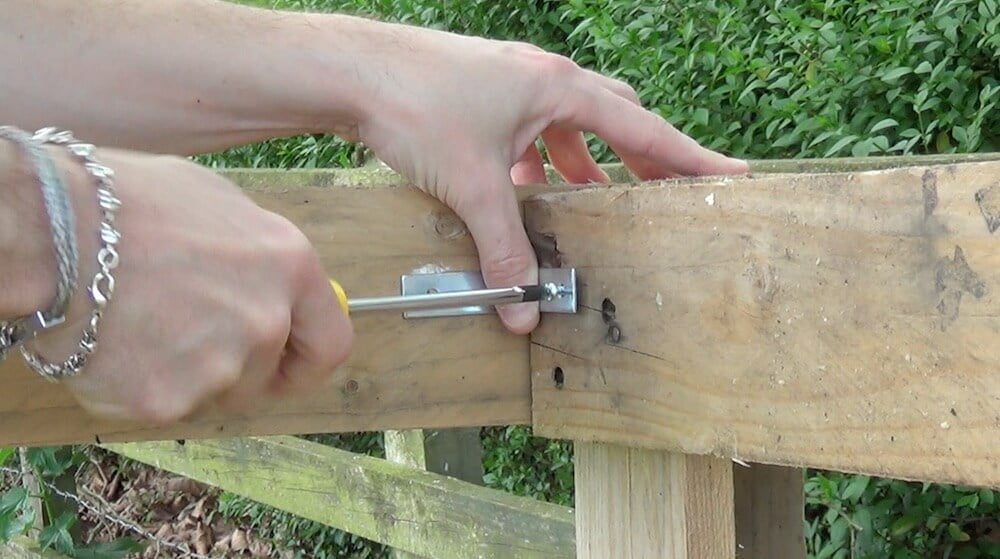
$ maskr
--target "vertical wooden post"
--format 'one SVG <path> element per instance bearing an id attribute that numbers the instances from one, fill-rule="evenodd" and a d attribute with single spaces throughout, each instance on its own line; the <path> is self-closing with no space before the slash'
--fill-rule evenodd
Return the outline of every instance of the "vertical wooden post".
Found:
<path id="1" fill-rule="evenodd" d="M 384 443 L 387 460 L 436 473 L 453 477 L 482 486 L 483 471 L 482 454 L 482 445 L 478 428 L 454 428 L 452 429 L 441 429 L 390 431 L 384 432 Z M 393 559 L 420 559 L 419 556 L 400 550 L 393 550 Z"/>
<path id="2" fill-rule="evenodd" d="M 577 556 L 582 559 L 636 558 L 703 559 L 732 559 L 735 555 L 735 536 L 733 471 L 729 461 L 711 457 L 687 455 L 597 443 L 575 443 L 575 471 Z"/>
<path id="3" fill-rule="evenodd" d="M 741 465 L 734 465 L 737 557 L 741 559 L 805 559 L 806 553 L 804 534 L 804 493 L 802 469 L 761 464 L 751 464 L 749 468 Z"/>

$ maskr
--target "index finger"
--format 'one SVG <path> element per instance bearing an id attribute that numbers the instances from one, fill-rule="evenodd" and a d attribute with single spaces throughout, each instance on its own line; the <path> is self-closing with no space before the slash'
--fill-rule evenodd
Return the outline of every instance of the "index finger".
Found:
<path id="1" fill-rule="evenodd" d="M 589 131 L 604 139 L 615 152 L 622 155 L 627 154 L 644 159 L 683 175 L 735 174 L 749 172 L 749 166 L 745 161 L 723 155 L 702 146 L 692 138 L 682 133 L 662 117 L 635 104 L 600 85 L 594 86 L 591 81 L 590 87 L 580 88 L 575 99 L 564 104 L 570 110 L 561 121 L 581 129 Z"/>

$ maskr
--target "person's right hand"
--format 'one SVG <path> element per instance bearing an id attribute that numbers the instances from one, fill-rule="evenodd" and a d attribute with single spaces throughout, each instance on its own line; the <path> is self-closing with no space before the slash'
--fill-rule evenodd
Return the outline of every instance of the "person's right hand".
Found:
<path id="1" fill-rule="evenodd" d="M 216 174 L 181 158 L 151 156 L 100 148 L 96 156 L 115 172 L 116 188 L 122 203 L 115 222 L 122 235 L 119 266 L 115 271 L 116 287 L 98 331 L 98 348 L 81 374 L 63 381 L 85 409 L 99 416 L 162 423 L 173 422 L 210 401 L 230 409 L 247 409 L 266 396 L 312 389 L 345 360 L 353 345 L 353 330 L 339 305 L 315 251 L 301 231 L 284 218 L 259 207 L 235 186 Z M 76 159 L 53 147 L 72 191 L 80 246 L 80 284 L 65 325 L 43 333 L 29 346 L 47 359 L 62 361 L 74 350 L 92 308 L 86 290 L 96 269 L 99 219 L 95 185 Z"/>

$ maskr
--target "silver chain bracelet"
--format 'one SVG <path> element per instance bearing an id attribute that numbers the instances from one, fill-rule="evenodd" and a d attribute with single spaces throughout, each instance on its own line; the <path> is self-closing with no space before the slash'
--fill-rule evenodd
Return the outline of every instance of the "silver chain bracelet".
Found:
<path id="1" fill-rule="evenodd" d="M 44 204 L 49 219 L 53 237 L 57 269 L 56 297 L 48 311 L 38 311 L 31 316 L 21 318 L 10 323 L 0 322 L 0 361 L 4 358 L 7 351 L 15 345 L 33 337 L 40 331 L 62 324 L 73 293 L 77 287 L 78 255 L 75 234 L 75 217 L 64 181 L 40 141 L 24 131 L 12 126 L 0 126 L 0 137 L 10 140 L 21 147 L 27 155 L 41 185 Z"/>
<path id="2" fill-rule="evenodd" d="M 78 344 L 79 350 L 60 363 L 49 363 L 22 343 L 20 350 L 27 364 L 37 373 L 48 380 L 55 381 L 78 374 L 85 368 L 88 358 L 96 350 L 98 327 L 105 308 L 113 293 L 115 286 L 115 279 L 112 273 L 119 263 L 119 256 L 116 247 L 122 236 L 115 227 L 115 212 L 121 207 L 121 201 L 117 198 L 113 183 L 114 172 L 95 158 L 95 146 L 77 141 L 70 132 L 49 127 L 38 130 L 33 137 L 38 141 L 67 146 L 70 152 L 83 161 L 85 170 L 97 180 L 98 203 L 102 211 L 102 220 L 100 226 L 101 247 L 96 255 L 100 270 L 94 276 L 88 291 L 94 307 L 89 321 Z"/>

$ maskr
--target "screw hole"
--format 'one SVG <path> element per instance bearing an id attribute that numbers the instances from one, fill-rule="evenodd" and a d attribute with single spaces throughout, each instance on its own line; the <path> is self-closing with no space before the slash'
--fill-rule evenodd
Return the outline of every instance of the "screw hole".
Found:
<path id="1" fill-rule="evenodd" d="M 556 387 L 561 389 L 564 384 L 564 373 L 561 367 L 555 367 L 553 374 L 553 379 Z"/>
<path id="2" fill-rule="evenodd" d="M 615 319 L 616 311 L 616 307 L 614 303 L 609 299 L 605 298 L 602 303 L 602 318 L 605 323 L 609 323 Z"/>

